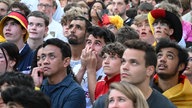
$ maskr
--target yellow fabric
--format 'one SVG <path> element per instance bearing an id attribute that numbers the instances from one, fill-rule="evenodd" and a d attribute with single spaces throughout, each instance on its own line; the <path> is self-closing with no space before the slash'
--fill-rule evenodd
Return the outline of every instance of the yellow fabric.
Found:
<path id="1" fill-rule="evenodd" d="M 7 40 L 2 36 L 0 34 L 0 43 L 3 42 L 5 42 Z"/>
<path id="2" fill-rule="evenodd" d="M 155 48 L 157 44 L 157 42 L 156 41 L 151 45 Z"/>
<path id="3" fill-rule="evenodd" d="M 40 91 L 40 88 L 39 87 L 35 87 L 36 92 L 37 91 Z"/>
<path id="4" fill-rule="evenodd" d="M 178 107 L 176 108 L 192 108 L 192 86 L 188 79 L 186 78 L 185 77 L 184 83 L 180 83 L 164 92 L 163 95 L 165 96 L 170 100 Z"/>
<path id="5" fill-rule="evenodd" d="M 117 29 L 121 29 L 119 28 L 123 27 L 123 23 L 124 23 L 123 19 L 118 15 L 114 15 L 116 16 L 109 16 L 110 23 L 116 26 Z"/>
<path id="6" fill-rule="evenodd" d="M 151 30 L 154 36 L 154 30 L 153 25 L 152 25 L 155 20 L 155 18 L 153 18 L 153 17 L 149 11 L 148 16 L 148 20 Z"/>
<path id="7" fill-rule="evenodd" d="M 15 16 L 5 16 L 0 22 L 0 35 L 4 37 L 3 35 L 3 31 L 4 23 L 7 18 L 12 18 L 20 22 L 21 25 L 25 28 L 26 32 L 26 33 L 23 39 L 24 41 L 25 42 L 26 42 L 29 36 L 28 30 L 27 29 L 24 23 L 22 22 L 24 21 L 22 21 L 18 18 Z"/>

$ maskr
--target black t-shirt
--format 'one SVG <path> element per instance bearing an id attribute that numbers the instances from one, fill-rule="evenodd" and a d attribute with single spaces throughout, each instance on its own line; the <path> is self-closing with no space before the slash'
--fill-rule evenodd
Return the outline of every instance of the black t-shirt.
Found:
<path id="1" fill-rule="evenodd" d="M 159 92 L 157 90 L 153 89 L 152 93 L 148 99 L 147 98 L 147 102 L 149 106 L 149 108 L 177 108 L 173 103 Z"/>

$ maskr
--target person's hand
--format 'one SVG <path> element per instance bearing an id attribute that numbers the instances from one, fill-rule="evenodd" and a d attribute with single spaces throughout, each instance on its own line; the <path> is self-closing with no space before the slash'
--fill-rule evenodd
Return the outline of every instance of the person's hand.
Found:
<path id="1" fill-rule="evenodd" d="M 43 69 L 40 67 L 35 67 L 34 69 L 33 67 L 32 74 L 31 75 L 34 81 L 36 87 L 40 87 L 42 83 L 43 79 Z"/>
<path id="2" fill-rule="evenodd" d="M 97 53 L 90 48 L 88 47 L 87 47 L 82 50 L 81 61 L 81 65 L 87 69 L 91 69 L 89 68 L 93 69 L 96 69 L 97 61 L 97 56 L 96 58 Z"/>

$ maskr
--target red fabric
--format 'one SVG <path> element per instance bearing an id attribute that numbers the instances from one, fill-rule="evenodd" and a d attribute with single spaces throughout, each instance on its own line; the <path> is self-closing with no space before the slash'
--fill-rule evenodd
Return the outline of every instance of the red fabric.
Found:
<path id="1" fill-rule="evenodd" d="M 184 85 L 184 81 L 186 77 L 187 76 L 181 75 L 179 77 L 179 83 L 183 83 Z M 158 83 L 158 75 L 156 73 L 153 78 L 154 78 L 155 83 Z"/>
<path id="2" fill-rule="evenodd" d="M 22 22 L 19 23 L 23 23 L 25 26 L 26 29 L 28 26 L 28 22 L 26 18 L 21 14 L 17 12 L 12 12 L 9 14 L 7 15 L 11 17 L 11 16 L 15 17 L 14 16 L 18 18 L 17 21 L 19 18 Z"/>
<path id="3" fill-rule="evenodd" d="M 106 14 L 105 13 L 102 17 L 102 21 L 99 21 L 98 24 L 101 28 L 102 26 L 110 24 L 110 20 L 108 15 Z"/>
<path id="4" fill-rule="evenodd" d="M 163 18 L 168 17 L 166 15 L 166 11 L 162 9 L 158 9 L 151 11 L 151 15 L 156 19 L 159 18 Z"/>
<path id="5" fill-rule="evenodd" d="M 120 74 L 118 74 L 112 78 L 108 80 L 107 76 L 103 79 L 105 80 L 102 80 L 98 82 L 97 82 L 95 90 L 95 101 L 99 96 L 103 96 L 102 95 L 107 93 L 109 88 L 109 85 L 113 82 L 120 82 Z"/>

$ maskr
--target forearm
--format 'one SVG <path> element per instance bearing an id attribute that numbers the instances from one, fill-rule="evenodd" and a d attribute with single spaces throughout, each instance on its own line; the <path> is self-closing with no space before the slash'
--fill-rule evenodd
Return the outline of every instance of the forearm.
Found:
<path id="1" fill-rule="evenodd" d="M 76 75 L 76 78 L 79 84 L 81 84 L 82 80 L 86 70 L 84 67 L 81 67 Z"/>
<path id="2" fill-rule="evenodd" d="M 89 69 L 87 70 L 88 78 L 88 86 L 89 94 L 92 104 L 94 101 L 95 97 L 95 93 L 96 81 L 97 83 L 96 78 L 96 70 L 94 69 Z"/>

